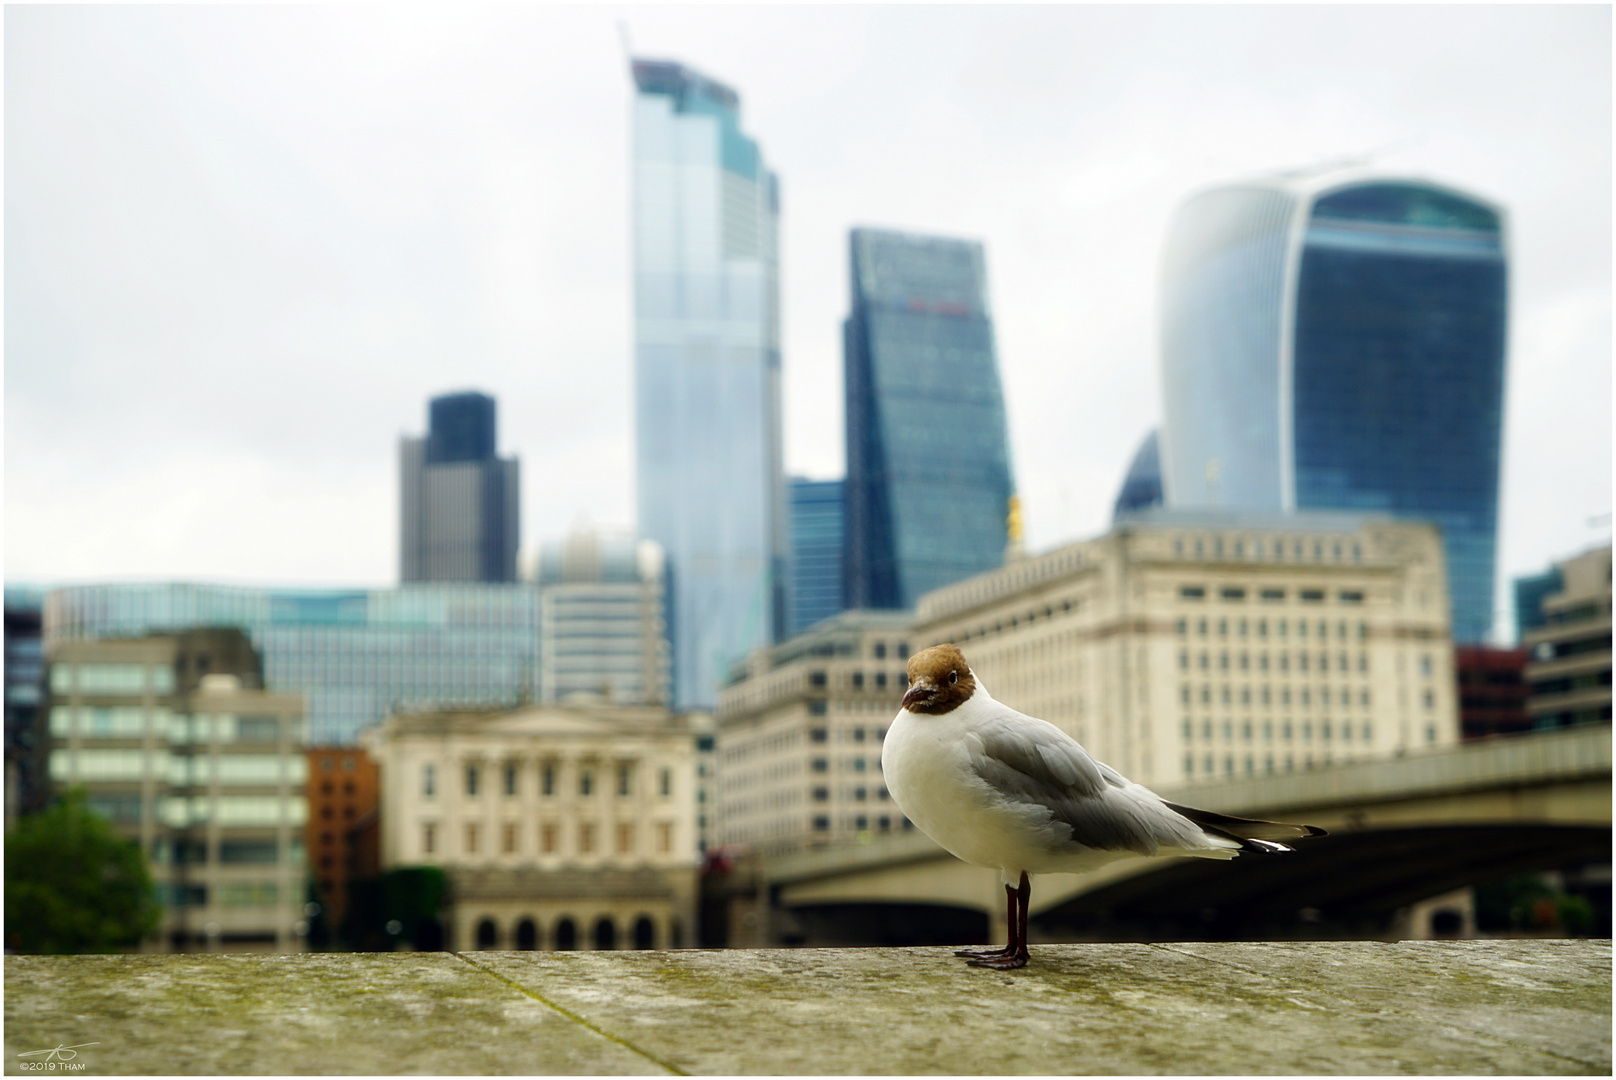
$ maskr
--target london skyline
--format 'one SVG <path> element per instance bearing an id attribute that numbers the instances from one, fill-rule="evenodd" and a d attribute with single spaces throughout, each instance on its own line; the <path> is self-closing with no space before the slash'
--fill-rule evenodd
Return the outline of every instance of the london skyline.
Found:
<path id="1" fill-rule="evenodd" d="M 1378 170 L 1461 185 L 1506 207 L 1515 251 L 1500 515 L 1500 577 L 1530 572 L 1609 536 L 1587 519 L 1609 512 L 1610 23 L 1608 9 L 895 9 L 647 8 L 412 12 L 141 8 L 8 10 L 8 580 L 50 582 L 134 577 L 277 582 L 384 583 L 396 575 L 396 436 L 418 429 L 426 397 L 471 384 L 501 400 L 503 454 L 523 457 L 524 553 L 582 516 L 603 524 L 633 521 L 628 72 L 617 23 L 627 23 L 635 55 L 684 61 L 739 91 L 743 123 L 781 176 L 786 473 L 841 476 L 840 322 L 847 315 L 846 232 L 863 225 L 976 238 L 986 246 L 1012 446 L 1030 551 L 1102 532 L 1131 454 L 1161 416 L 1155 352 L 1158 267 L 1168 217 L 1196 189 L 1236 177 L 1379 150 Z"/>

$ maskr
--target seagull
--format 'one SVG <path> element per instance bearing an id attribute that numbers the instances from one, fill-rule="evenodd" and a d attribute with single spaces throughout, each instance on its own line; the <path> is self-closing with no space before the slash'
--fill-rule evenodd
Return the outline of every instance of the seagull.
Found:
<path id="1" fill-rule="evenodd" d="M 923 832 L 964 862 L 999 870 L 1006 891 L 1009 941 L 1002 950 L 958 950 L 974 966 L 1011 970 L 1026 965 L 1029 874 L 1086 872 L 1117 860 L 1138 857 L 1187 856 L 1226 860 L 1244 852 L 1277 853 L 1293 850 L 1280 840 L 1325 835 L 1324 829 L 1229 816 L 1170 803 L 1090 756 L 1076 740 L 1046 721 L 1023 714 L 993 699 L 954 644 L 941 644 L 917 653 L 908 662 L 908 688 L 883 743 L 882 766 L 887 788 L 902 812 Z"/>

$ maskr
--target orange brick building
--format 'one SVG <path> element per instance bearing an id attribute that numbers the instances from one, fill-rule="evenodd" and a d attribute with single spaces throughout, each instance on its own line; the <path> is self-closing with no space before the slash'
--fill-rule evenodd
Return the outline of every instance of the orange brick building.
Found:
<path id="1" fill-rule="evenodd" d="M 346 746 L 309 748 L 307 792 L 308 808 L 306 844 L 317 895 L 332 928 L 340 927 L 348 904 L 350 884 L 354 879 L 375 874 L 378 864 L 377 829 L 364 827 L 375 822 L 378 804 L 378 768 L 362 748 Z"/>

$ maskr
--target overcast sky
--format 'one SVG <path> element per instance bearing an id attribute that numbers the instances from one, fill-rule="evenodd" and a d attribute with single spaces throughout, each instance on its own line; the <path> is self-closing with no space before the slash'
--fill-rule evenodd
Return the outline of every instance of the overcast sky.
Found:
<path id="1" fill-rule="evenodd" d="M 397 573 L 397 436 L 424 430 L 426 398 L 449 389 L 478 388 L 498 397 L 501 452 L 521 457 L 523 554 L 579 522 L 631 524 L 633 512 L 628 160 L 630 87 L 619 22 L 639 56 L 682 60 L 737 89 L 744 123 L 781 179 L 786 460 L 791 473 L 830 478 L 843 470 L 840 324 L 847 311 L 847 230 L 869 224 L 983 240 L 1018 481 L 1032 551 L 1103 532 L 1128 459 L 1160 415 L 1156 319 L 1159 257 L 1172 211 L 1196 187 L 1248 174 L 1377 152 L 1379 168 L 1446 181 L 1509 209 L 1512 300 L 1499 561 L 1501 581 L 1608 538 L 1611 482 L 1611 16 L 1609 7 L 1375 7 L 212 7 L 5 8 L 5 579 L 42 582 L 145 578 L 280 583 L 387 584 Z"/>

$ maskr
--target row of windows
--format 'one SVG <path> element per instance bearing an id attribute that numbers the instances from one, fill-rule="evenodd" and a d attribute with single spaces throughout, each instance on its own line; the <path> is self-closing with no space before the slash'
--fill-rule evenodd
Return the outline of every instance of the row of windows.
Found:
<path id="1" fill-rule="evenodd" d="M 1195 620 L 1180 617 L 1175 626 L 1178 636 L 1187 636 L 1193 631 L 1197 636 L 1206 637 L 1213 628 L 1219 637 L 1228 637 L 1232 626 L 1236 637 L 1247 637 L 1250 631 L 1260 638 L 1267 638 L 1271 626 L 1267 617 L 1250 620 L 1242 617 L 1232 620 L 1226 617 L 1211 620 L 1203 616 Z M 1299 640 L 1308 638 L 1311 624 L 1316 638 L 1322 641 L 1329 637 L 1330 626 L 1328 620 L 1320 619 L 1315 625 L 1304 619 L 1296 619 L 1294 625 L 1295 635 Z M 1288 620 L 1280 618 L 1273 621 L 1272 627 L 1275 638 L 1285 639 L 1293 626 Z M 1350 623 L 1344 619 L 1336 622 L 1336 638 L 1346 640 L 1349 636 Z M 1357 639 L 1361 641 L 1368 637 L 1367 622 L 1358 621 L 1355 630 Z"/>
<path id="2" fill-rule="evenodd" d="M 961 643 L 1003 632 L 1006 628 L 1014 630 L 1024 621 L 1022 616 L 1012 616 L 1006 621 L 997 621 L 989 628 L 985 625 L 974 630 L 966 630 L 960 634 L 959 639 Z M 1065 600 L 1057 607 L 1053 604 L 1045 605 L 1041 611 L 1041 617 L 1047 620 L 1055 617 L 1058 610 L 1063 616 L 1081 608 L 1081 601 Z M 1040 619 L 1040 609 L 1034 609 L 1027 612 L 1024 617 L 1025 622 L 1031 625 Z"/>
<path id="3" fill-rule="evenodd" d="M 148 690 L 155 695 L 172 694 L 174 689 L 174 672 L 171 666 L 131 663 L 59 663 L 51 666 L 50 687 L 53 693 L 65 695 L 76 689 L 81 694 L 141 695 Z"/>
<path id="4" fill-rule="evenodd" d="M 631 797 L 635 792 L 635 766 L 631 763 L 619 763 L 615 770 L 615 792 L 620 797 Z M 483 765 L 467 764 L 463 771 L 463 793 L 470 798 L 483 794 Z M 560 771 L 556 763 L 544 763 L 539 770 L 539 794 L 549 797 L 557 794 Z M 508 762 L 499 771 L 502 793 L 509 798 L 520 795 L 520 766 Z M 422 767 L 422 795 L 428 797 L 436 796 L 438 787 L 437 765 L 429 762 Z M 597 776 L 595 769 L 583 768 L 577 774 L 578 794 L 586 797 L 596 794 Z M 671 797 L 673 781 L 671 768 L 663 767 L 658 770 L 656 792 L 661 797 Z"/>
<path id="5" fill-rule="evenodd" d="M 1259 539 L 1235 539 L 1226 546 L 1224 538 L 1220 536 L 1207 539 L 1196 537 L 1187 542 L 1181 537 L 1174 539 L 1174 555 L 1181 556 L 1190 553 L 1199 558 L 1208 554 L 1215 558 L 1223 558 L 1227 550 L 1232 557 L 1258 559 L 1271 558 L 1277 561 L 1326 561 L 1341 562 L 1348 558 L 1355 563 L 1362 562 L 1362 548 L 1359 542 L 1334 539 L 1323 540 L 1281 539 L 1267 541 Z"/>
<path id="6" fill-rule="evenodd" d="M 863 772 L 871 770 L 880 771 L 881 763 L 879 758 L 852 757 L 839 760 L 844 769 L 850 769 L 855 772 Z M 810 767 L 813 772 L 821 773 L 830 772 L 830 760 L 823 757 L 817 757 L 810 760 Z"/>
<path id="7" fill-rule="evenodd" d="M 163 896 L 168 906 L 180 908 L 205 907 L 211 902 L 220 906 L 232 907 L 253 906 L 272 906 L 280 902 L 279 884 L 273 882 L 231 882 L 216 885 L 211 888 L 206 884 L 170 883 Z"/>
<path id="8" fill-rule="evenodd" d="M 1273 775 L 1281 766 L 1285 772 L 1295 771 L 1298 763 L 1295 755 L 1287 754 L 1279 761 L 1272 755 L 1264 755 L 1262 769 L 1264 775 Z M 1211 776 L 1220 774 L 1217 756 L 1207 753 L 1199 759 L 1199 775 Z M 1236 759 L 1234 755 L 1224 755 L 1221 760 L 1221 776 L 1230 777 L 1235 775 Z M 1183 769 L 1185 777 L 1197 775 L 1197 758 L 1192 754 L 1186 754 L 1183 759 Z M 1241 771 L 1247 776 L 1256 774 L 1256 757 L 1248 754 L 1243 757 Z M 1310 769 L 1315 768 L 1315 759 L 1309 754 L 1301 758 L 1301 768 Z M 1433 744 L 1436 740 L 1437 734 L 1435 726 L 1428 726 L 1426 730 L 1426 741 Z M 1319 763 L 1326 765 L 1331 763 L 1331 754 L 1324 750 Z"/>
<path id="9" fill-rule="evenodd" d="M 1213 688 L 1207 684 L 1200 686 L 1198 696 L 1190 684 L 1180 684 L 1180 704 L 1213 704 Z M 1325 708 L 1333 701 L 1344 707 L 1352 706 L 1353 692 L 1344 686 L 1334 696 L 1328 687 L 1320 686 L 1317 690 L 1317 703 Z M 1224 705 L 1236 704 L 1234 688 L 1224 685 L 1219 688 L 1218 701 Z M 1296 692 L 1296 702 L 1305 706 L 1314 704 L 1313 688 L 1301 687 Z M 1274 705 L 1274 695 L 1267 685 L 1260 687 L 1256 699 L 1264 706 Z M 1248 706 L 1253 704 L 1252 688 L 1247 686 L 1238 688 L 1238 704 Z M 1278 704 L 1285 706 L 1292 704 L 1292 690 L 1289 686 L 1278 689 Z M 1357 696 L 1359 708 L 1368 708 L 1371 704 L 1371 690 L 1359 689 Z M 1428 709 L 1435 708 L 1435 697 L 1433 691 L 1427 689 L 1423 694 L 1424 707 Z"/>
<path id="10" fill-rule="evenodd" d="M 903 687 L 908 680 L 902 672 L 889 675 L 886 671 L 872 673 L 870 684 L 875 690 L 885 690 L 891 687 Z M 809 685 L 814 688 L 825 688 L 828 683 L 827 672 L 820 670 L 809 672 Z M 853 690 L 862 690 L 866 688 L 866 673 L 862 671 L 854 671 L 849 674 L 848 683 Z"/>
<path id="11" fill-rule="evenodd" d="M 1302 741 L 1311 740 L 1315 735 L 1312 721 L 1302 721 L 1295 729 L 1290 719 L 1279 722 L 1263 721 L 1259 728 L 1249 719 L 1240 725 L 1240 738 L 1251 741 L 1259 729 L 1264 741 L 1274 741 L 1276 730 L 1282 740 L 1292 740 L 1294 731 L 1298 731 Z M 1319 725 L 1319 737 L 1328 741 L 1336 734 L 1344 741 L 1353 741 L 1355 729 L 1361 742 L 1372 741 L 1372 725 L 1368 720 L 1355 725 L 1352 721 L 1341 721 L 1336 724 L 1324 719 Z M 1219 725 L 1211 720 L 1203 720 L 1198 727 L 1202 740 L 1212 740 L 1219 731 L 1224 740 L 1233 740 L 1235 731 L 1234 722 L 1226 720 Z M 1182 720 L 1181 733 L 1184 740 L 1191 740 L 1195 737 L 1197 726 L 1193 720 Z"/>
<path id="12" fill-rule="evenodd" d="M 844 791 L 844 796 L 856 801 L 865 801 L 872 798 L 881 801 L 886 801 L 890 799 L 890 795 L 887 789 L 883 786 L 875 788 L 872 795 L 871 789 L 864 786 L 857 786 Z M 814 801 L 822 802 L 829 801 L 830 797 L 829 787 L 819 786 L 812 789 L 811 796 Z"/>
<path id="13" fill-rule="evenodd" d="M 859 726 L 853 726 L 839 729 L 839 736 L 842 741 L 865 742 L 867 737 L 872 741 L 879 742 L 883 741 L 886 731 L 886 727 L 877 727 L 867 728 Z M 826 743 L 829 738 L 829 730 L 820 726 L 809 730 L 810 741 L 814 743 Z"/>
<path id="14" fill-rule="evenodd" d="M 599 822 L 579 822 L 574 826 L 575 850 L 582 854 L 594 854 L 602 838 Z M 517 822 L 505 822 L 498 827 L 499 854 L 522 854 L 522 824 Z M 554 822 L 541 822 L 537 827 L 538 853 L 553 854 L 560 850 L 562 825 Z M 639 833 L 634 823 L 617 823 L 612 833 L 616 854 L 632 854 L 636 852 Z M 477 821 L 463 824 L 462 839 L 462 853 L 466 855 L 482 855 L 483 825 Z M 653 834 L 656 854 L 667 854 L 672 851 L 675 826 L 667 821 L 654 824 Z M 424 855 L 438 854 L 437 845 L 441 832 L 439 823 L 422 824 L 421 849 Z"/>
<path id="15" fill-rule="evenodd" d="M 1299 652 L 1294 655 L 1297 671 L 1308 672 L 1311 662 L 1311 654 Z M 1290 670 L 1290 653 L 1276 653 L 1275 660 L 1277 671 L 1286 672 Z M 1347 672 L 1353 670 L 1348 654 L 1342 651 L 1337 657 L 1336 667 L 1338 671 Z M 1242 651 L 1234 659 L 1239 670 L 1250 670 L 1250 655 Z M 1330 671 L 1330 655 L 1322 652 L 1317 655 L 1317 667 L 1320 672 Z M 1358 656 L 1356 668 L 1359 672 L 1366 673 L 1369 669 L 1369 654 L 1360 652 Z M 1230 670 L 1232 656 L 1226 651 L 1218 655 L 1218 670 Z M 1179 653 L 1179 668 L 1184 671 L 1191 668 L 1191 654 L 1186 649 Z M 1198 666 L 1201 670 L 1209 670 L 1211 666 L 1211 654 L 1204 651 L 1197 656 Z M 1269 653 L 1258 653 L 1257 670 L 1269 671 Z"/>
<path id="16" fill-rule="evenodd" d="M 138 782 L 150 776 L 173 787 L 205 786 L 217 781 L 220 785 L 249 786 L 275 786 L 282 782 L 301 788 L 306 778 L 306 759 L 300 755 L 254 754 L 182 755 L 158 751 L 150 753 L 140 749 L 52 749 L 49 760 L 49 773 L 54 782 Z"/>
<path id="17" fill-rule="evenodd" d="M 77 707 L 58 706 L 50 709 L 49 726 L 51 736 L 57 740 L 107 738 L 143 738 L 149 730 L 154 737 L 175 744 L 247 743 L 278 744 L 282 737 L 282 718 L 272 715 L 197 714 L 176 714 L 164 707 L 145 708 L 141 706 Z M 295 718 L 285 721 L 288 740 L 302 740 L 302 725 Z"/>
<path id="18" fill-rule="evenodd" d="M 841 827 L 845 829 L 853 829 L 861 832 L 871 830 L 871 817 L 865 814 L 843 816 Z M 879 815 L 874 818 L 876 831 L 889 832 L 893 830 L 895 821 L 893 815 Z M 811 823 L 814 832 L 828 832 L 831 827 L 831 819 L 829 815 L 815 815 Z M 914 827 L 910 820 L 900 815 L 896 818 L 897 826 L 905 831 L 911 831 Z"/>
<path id="19" fill-rule="evenodd" d="M 530 917 L 519 919 L 514 925 L 509 947 L 522 951 L 537 950 L 546 945 L 555 951 L 571 951 L 579 948 L 579 933 L 577 924 L 571 916 L 563 915 L 556 923 L 552 933 L 548 938 L 541 938 L 537 921 Z M 650 916 L 641 914 L 633 923 L 631 939 L 635 950 L 649 950 L 657 947 L 656 927 Z M 612 950 L 617 948 L 618 930 L 611 917 L 603 916 L 594 923 L 592 942 L 594 950 Z M 476 923 L 474 949 L 485 950 L 498 948 L 501 943 L 497 926 L 492 918 L 483 918 Z M 674 948 L 682 947 L 682 927 L 677 919 L 672 919 L 668 931 L 668 946 Z"/>

